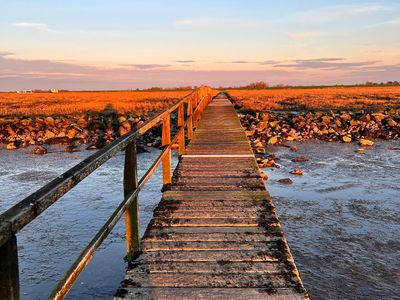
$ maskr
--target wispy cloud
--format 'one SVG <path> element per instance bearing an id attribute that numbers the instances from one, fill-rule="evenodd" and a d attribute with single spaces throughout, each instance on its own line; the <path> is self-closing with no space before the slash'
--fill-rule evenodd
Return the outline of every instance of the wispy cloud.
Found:
<path id="1" fill-rule="evenodd" d="M 195 63 L 197 61 L 193 60 L 178 60 L 175 62 L 183 64 L 191 63 Z"/>
<path id="2" fill-rule="evenodd" d="M 271 65 L 280 63 L 279 61 L 275 60 L 265 60 L 267 61 L 262 61 L 258 63 L 261 65 Z"/>
<path id="3" fill-rule="evenodd" d="M 166 68 L 172 66 L 168 64 L 121 64 L 121 66 L 130 67 L 137 69 L 145 70 L 149 69 L 153 69 Z"/>
<path id="4" fill-rule="evenodd" d="M 311 69 L 332 70 L 346 70 L 351 69 L 368 66 L 372 66 L 380 61 L 372 61 L 350 62 L 347 61 L 343 58 L 315 58 L 313 59 L 305 59 L 293 60 L 288 64 L 278 64 L 274 66 L 280 68 L 305 69 Z"/>
<path id="5" fill-rule="evenodd" d="M 269 65 L 278 64 L 279 62 L 280 61 L 272 60 L 259 61 L 243 60 L 234 60 L 236 61 L 232 61 L 229 63 L 236 64 L 252 64 L 265 65 Z"/>
<path id="6" fill-rule="evenodd" d="M 16 27 L 32 29 L 42 31 L 50 32 L 54 32 L 55 31 L 51 29 L 47 26 L 48 25 L 43 23 L 25 22 L 21 22 L 17 23 L 13 23 L 12 26 Z"/>
<path id="7" fill-rule="evenodd" d="M 7 51 L 0 51 L 0 57 L 4 57 L 14 55 L 14 53 Z"/>
<path id="8" fill-rule="evenodd" d="M 395 18 L 397 19 L 394 19 L 377 23 L 367 26 L 367 28 L 374 28 L 389 27 L 400 26 L 400 18 Z"/>
<path id="9" fill-rule="evenodd" d="M 317 9 L 300 12 L 295 14 L 294 17 L 299 20 L 308 23 L 323 23 L 330 22 L 349 17 L 355 17 L 363 15 L 373 14 L 387 12 L 391 12 L 395 10 L 393 6 L 377 4 L 361 4 L 357 5 L 344 5 L 328 6 Z"/>

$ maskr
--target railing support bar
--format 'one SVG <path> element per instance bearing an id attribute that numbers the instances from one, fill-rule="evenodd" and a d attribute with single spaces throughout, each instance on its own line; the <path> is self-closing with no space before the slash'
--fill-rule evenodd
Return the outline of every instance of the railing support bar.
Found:
<path id="1" fill-rule="evenodd" d="M 7 242 L 0 247 L 0 299 L 5 299 L 16 300 L 20 299 L 19 290 L 19 278 L 18 261 L 17 244 L 17 240 L 14 234 Z"/>
<path id="2" fill-rule="evenodd" d="M 126 236 L 126 246 L 128 260 L 132 254 L 140 250 L 139 216 L 138 209 L 138 196 L 136 196 L 133 201 L 126 206 L 125 214 Z M 136 189 L 138 185 L 137 166 L 137 162 L 136 139 L 126 147 L 125 152 L 124 179 L 123 183 L 124 185 L 124 197 L 126 198 L 132 191 Z"/>

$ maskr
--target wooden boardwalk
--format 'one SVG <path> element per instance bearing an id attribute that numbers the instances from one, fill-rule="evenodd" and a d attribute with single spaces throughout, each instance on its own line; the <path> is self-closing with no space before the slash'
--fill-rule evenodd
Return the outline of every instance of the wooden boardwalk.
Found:
<path id="1" fill-rule="evenodd" d="M 232 104 L 222 94 L 211 102 L 205 111 L 193 138 L 175 170 L 172 183 L 164 193 L 142 240 L 141 253 L 130 265 L 117 293 L 116 299 L 308 299 L 275 212 L 271 199 L 259 174 L 259 170 L 251 148 Z"/>

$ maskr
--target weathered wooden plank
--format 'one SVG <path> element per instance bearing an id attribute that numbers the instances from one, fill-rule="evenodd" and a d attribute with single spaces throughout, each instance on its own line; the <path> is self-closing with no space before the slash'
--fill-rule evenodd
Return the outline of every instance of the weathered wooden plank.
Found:
<path id="1" fill-rule="evenodd" d="M 199 299 L 222 300 L 230 299 L 231 300 L 245 299 L 260 300 L 268 299 L 273 300 L 297 300 L 304 299 L 305 295 L 302 293 L 297 293 L 290 289 L 285 288 L 273 290 L 267 287 L 261 288 L 192 288 L 194 287 L 186 288 L 162 287 L 142 288 L 141 286 L 134 289 L 129 288 L 128 282 L 126 282 L 126 286 L 122 285 L 118 292 L 118 295 L 116 299 L 153 299 L 168 300 L 172 299 L 187 300 Z"/>
<path id="2" fill-rule="evenodd" d="M 280 245 L 278 242 L 279 240 L 267 242 L 255 242 L 251 241 L 249 242 L 225 241 L 147 241 L 147 240 L 143 242 L 142 251 L 161 251 L 165 250 L 184 251 L 207 250 L 235 250 L 240 251 L 247 250 L 273 250 L 278 251 Z"/>
<path id="3" fill-rule="evenodd" d="M 280 238 L 280 234 L 274 232 L 266 234 L 267 233 L 261 234 L 257 233 L 243 234 L 243 232 L 235 233 L 225 233 L 217 232 L 215 233 L 206 231 L 201 233 L 196 233 L 189 231 L 185 233 L 167 232 L 153 228 L 152 231 L 148 232 L 146 237 L 146 241 L 177 241 L 175 242 L 184 241 L 203 241 L 201 242 L 216 241 L 223 242 L 227 241 L 240 243 L 245 242 L 265 242 L 278 241 Z"/>
<path id="4" fill-rule="evenodd" d="M 228 273 L 232 274 L 253 273 L 284 274 L 289 274 L 290 272 L 285 264 L 281 262 L 231 262 L 227 261 L 209 262 L 190 262 L 162 261 L 164 262 L 156 261 L 151 262 L 145 261 L 139 261 L 131 265 L 131 271 L 151 274 L 158 273 L 208 273 L 223 274 Z"/>
<path id="5" fill-rule="evenodd" d="M 148 261 L 183 261 L 190 262 L 195 261 L 204 262 L 227 261 L 253 261 L 251 262 L 260 261 L 281 261 L 282 256 L 280 252 L 264 251 L 245 250 L 241 251 L 233 250 L 213 250 L 211 251 L 205 250 L 181 251 L 167 250 L 155 252 L 144 252 L 139 258 Z"/>
<path id="6" fill-rule="evenodd" d="M 131 281 L 133 286 L 148 287 L 227 287 L 234 288 L 253 287 L 257 287 L 261 288 L 267 286 L 272 289 L 281 288 L 294 288 L 294 284 L 287 281 L 287 276 L 279 274 L 270 274 L 266 273 L 258 274 L 247 273 L 239 274 L 231 274 L 227 273 L 223 274 L 205 273 L 171 273 L 148 274 L 134 271 L 134 272 L 127 272 L 127 279 Z"/>
<path id="7" fill-rule="evenodd" d="M 226 190 L 228 191 L 199 191 L 195 193 L 188 191 L 167 191 L 163 193 L 163 200 L 183 200 L 198 199 L 200 198 L 210 200 L 239 200 L 243 201 L 248 200 L 258 200 L 263 201 L 261 200 L 269 201 L 271 198 L 269 194 L 264 191 L 257 190 L 253 191 L 241 190 L 243 191 L 232 191 Z"/>

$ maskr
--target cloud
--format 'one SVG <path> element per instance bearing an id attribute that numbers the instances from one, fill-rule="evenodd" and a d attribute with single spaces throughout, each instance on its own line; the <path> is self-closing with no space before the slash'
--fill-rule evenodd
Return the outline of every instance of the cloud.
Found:
<path id="1" fill-rule="evenodd" d="M 280 63 L 278 62 L 280 61 L 272 60 L 265 60 L 267 61 L 257 62 L 261 65 L 272 65 Z"/>
<path id="2" fill-rule="evenodd" d="M 257 62 L 252 61 L 238 60 L 234 61 L 233 61 L 230 63 L 237 64 L 252 64 Z"/>
<path id="3" fill-rule="evenodd" d="M 400 18 L 395 18 L 397 19 L 394 19 L 386 21 L 373 24 L 372 24 L 366 27 L 368 28 L 376 28 L 387 27 L 391 27 L 400 26 Z"/>
<path id="4" fill-rule="evenodd" d="M 50 32 L 54 32 L 55 31 L 48 28 L 47 24 L 42 23 L 24 22 L 18 22 L 20 23 L 15 23 L 11 25 L 15 27 L 16 27 L 32 29 L 42 31 Z"/>
<path id="5" fill-rule="evenodd" d="M 274 67 L 281 68 L 304 69 L 310 69 L 333 70 L 343 70 L 374 65 L 380 61 L 374 61 L 352 62 L 346 62 L 344 58 L 316 58 L 314 59 L 306 59 L 292 60 L 292 63 L 288 64 L 280 64 L 274 65 Z"/>
<path id="6" fill-rule="evenodd" d="M 362 16 L 363 15 L 374 14 L 394 11 L 396 9 L 394 7 L 386 5 L 374 4 L 361 4 L 357 5 L 344 5 L 328 6 L 318 9 L 305 11 L 297 13 L 293 17 L 299 21 L 309 23 L 325 23 L 339 20 L 345 18 Z"/>
<path id="7" fill-rule="evenodd" d="M 391 65 L 380 66 L 371 62 L 349 62 L 342 58 L 318 58 L 289 61 L 294 67 L 286 65 L 280 68 L 272 66 L 264 70 L 218 70 L 214 71 L 202 70 L 177 70 L 161 68 L 147 69 L 140 69 L 131 64 L 129 68 L 124 68 L 120 66 L 105 68 L 48 60 L 33 60 L 19 59 L 7 56 L 0 56 L 0 91 L 27 89 L 48 89 L 55 86 L 60 89 L 81 90 L 102 90 L 121 89 L 144 88 L 153 86 L 172 87 L 187 85 L 197 85 L 206 84 L 214 86 L 232 86 L 246 84 L 257 81 L 265 81 L 271 84 L 291 84 L 295 85 L 355 83 L 370 81 L 385 81 L 398 79 L 400 74 L 400 65 Z M 340 71 L 327 72 L 332 69 Z"/>
<path id="8" fill-rule="evenodd" d="M 168 64 L 123 64 L 120 66 L 132 67 L 138 69 L 144 70 L 151 69 L 166 68 L 172 66 Z"/>
<path id="9" fill-rule="evenodd" d="M 183 64 L 191 63 L 195 63 L 197 61 L 193 60 L 177 60 L 176 62 Z"/>
<path id="10" fill-rule="evenodd" d="M 252 64 L 267 65 L 271 65 L 279 63 L 280 62 L 275 60 L 257 61 L 239 60 L 234 60 L 236 61 L 232 61 L 229 63 L 236 64 Z"/>
<path id="11" fill-rule="evenodd" d="M 6 51 L 0 51 L 0 57 L 3 57 L 10 56 L 14 55 L 14 53 Z"/>

